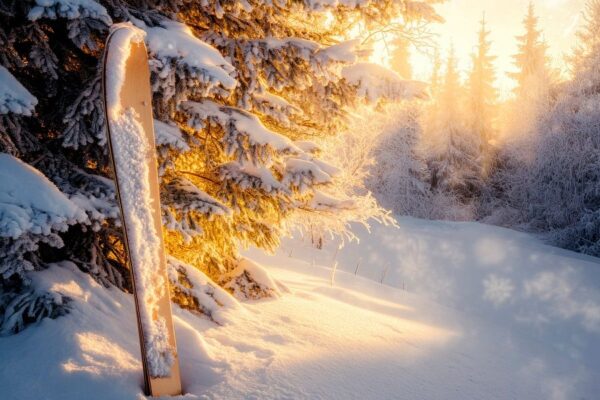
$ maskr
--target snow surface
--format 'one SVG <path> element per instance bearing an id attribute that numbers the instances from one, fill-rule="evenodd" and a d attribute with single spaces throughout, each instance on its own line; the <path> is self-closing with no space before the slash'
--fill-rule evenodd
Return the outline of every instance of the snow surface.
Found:
<path id="1" fill-rule="evenodd" d="M 235 297 L 242 300 L 251 298 L 258 293 L 260 298 L 263 298 L 265 294 L 266 296 L 277 297 L 281 294 L 282 289 L 286 291 L 285 285 L 279 284 L 271 277 L 266 269 L 260 265 L 247 258 L 242 258 L 235 269 L 225 275 L 224 280 L 226 283 L 224 287 L 232 292 Z"/>
<path id="2" fill-rule="evenodd" d="M 473 223 L 450 223 L 400 219 L 401 228 L 375 227 L 373 236 L 361 235 L 363 244 L 344 247 L 336 256 L 339 264 L 333 287 L 330 276 L 337 242 L 321 252 L 298 240 L 289 240 L 275 257 L 253 250 L 247 256 L 265 265 L 273 280 L 284 283 L 289 291 L 274 299 L 242 303 L 219 325 L 175 307 L 174 316 L 186 399 L 308 399 L 507 400 L 551 400 L 596 399 L 600 389 L 599 349 L 585 338 L 599 338 L 579 316 L 562 312 L 557 303 L 580 302 L 585 292 L 587 308 L 597 303 L 600 260 L 545 246 L 528 235 Z M 65 263 L 36 274 L 37 284 L 72 297 L 74 311 L 58 320 L 47 320 L 15 336 L 0 338 L 0 382 L 3 398 L 25 400 L 49 399 L 66 400 L 86 398 L 92 400 L 142 399 L 142 379 L 132 296 L 100 286 L 70 263 Z M 491 274 L 511 281 L 514 288 L 508 311 L 485 299 L 485 276 Z M 541 322 L 540 328 L 517 319 L 516 309 L 535 311 Z M 378 283 L 387 259 L 394 262 L 383 282 L 397 287 Z M 357 261 L 362 256 L 358 276 L 353 276 Z M 557 273 L 555 280 L 535 278 Z M 436 285 L 448 280 L 445 291 Z"/>
<path id="3" fill-rule="evenodd" d="M 49 235 L 52 230 L 65 231 L 69 225 L 88 222 L 87 216 L 83 209 L 70 200 L 51 182 L 39 171 L 16 158 L 8 154 L 0 153 L 0 237 L 7 237 L 15 239 L 26 233 Z"/>
<path id="4" fill-rule="evenodd" d="M 0 65 L 0 114 L 14 113 L 29 116 L 31 116 L 38 101 L 26 88 L 22 86 L 18 80 L 4 67 Z"/>
<path id="5" fill-rule="evenodd" d="M 172 284 L 178 284 L 179 275 L 178 272 L 182 272 L 191 285 L 189 288 L 181 285 L 178 285 L 180 290 L 182 290 L 188 295 L 195 297 L 198 301 L 202 311 L 208 318 L 220 325 L 225 325 L 231 322 L 233 315 L 232 313 L 243 312 L 243 310 L 238 302 L 225 290 L 215 283 L 202 272 L 196 268 L 173 257 L 169 256 L 167 259 L 169 267 L 169 278 Z"/>

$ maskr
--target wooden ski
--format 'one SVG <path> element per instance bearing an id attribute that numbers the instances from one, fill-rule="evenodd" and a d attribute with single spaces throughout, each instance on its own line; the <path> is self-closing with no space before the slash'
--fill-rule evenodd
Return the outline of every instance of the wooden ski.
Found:
<path id="1" fill-rule="evenodd" d="M 126 250 L 132 275 L 145 388 L 146 395 L 156 396 L 177 395 L 182 393 L 179 365 L 171 309 L 166 260 L 162 232 L 160 197 L 151 101 L 150 75 L 147 52 L 143 39 L 143 32 L 128 24 L 122 24 L 111 32 L 107 40 L 104 61 L 104 77 L 103 86 L 111 161 L 121 213 Z M 138 170 L 127 161 L 127 153 L 137 142 L 148 145 L 138 147 L 131 158 L 143 157 L 147 164 Z M 144 230 L 153 232 L 152 240 L 143 241 Z M 156 351 L 156 343 L 161 343 L 168 351 Z M 149 195 L 147 201 L 138 198 L 141 192 Z M 149 292 L 153 295 L 150 308 L 144 301 L 150 298 Z M 128 115 L 131 120 L 120 120 L 122 115 Z M 136 129 L 126 129 L 130 126 L 138 127 L 136 136 Z M 155 264 L 147 262 L 156 258 Z"/>

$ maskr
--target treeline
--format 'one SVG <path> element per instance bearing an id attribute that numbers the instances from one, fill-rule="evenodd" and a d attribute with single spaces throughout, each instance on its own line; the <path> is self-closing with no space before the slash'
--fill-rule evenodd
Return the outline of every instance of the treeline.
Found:
<path id="1" fill-rule="evenodd" d="M 384 205 L 393 208 L 397 213 L 435 219 L 476 220 L 542 234 L 552 243 L 565 248 L 593 255 L 600 255 L 600 67 L 600 0 L 590 0 L 584 10 L 584 21 L 578 33 L 577 45 L 568 58 L 572 77 L 567 81 L 560 81 L 556 72 L 552 70 L 533 5 L 529 6 L 524 21 L 524 34 L 517 37 L 518 53 L 514 55 L 515 71 L 509 74 L 517 83 L 513 98 L 500 103 L 495 86 L 494 55 L 485 21 L 481 21 L 477 46 L 472 59 L 472 66 L 465 81 L 461 81 L 453 50 L 444 61 L 437 54 L 431 81 L 432 101 L 419 106 L 407 105 L 388 111 L 390 120 L 373 151 L 375 159 L 367 185 Z"/>

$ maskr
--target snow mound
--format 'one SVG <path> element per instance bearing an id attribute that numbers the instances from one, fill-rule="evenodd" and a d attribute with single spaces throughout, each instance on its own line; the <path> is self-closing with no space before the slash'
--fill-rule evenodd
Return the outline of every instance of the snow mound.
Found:
<path id="1" fill-rule="evenodd" d="M 224 284 L 224 288 L 232 292 L 235 297 L 239 299 L 259 299 L 267 297 L 279 297 L 282 291 L 287 291 L 284 285 L 275 281 L 262 266 L 247 258 L 242 258 L 235 269 L 226 274 L 223 280 Z"/>
<path id="2" fill-rule="evenodd" d="M 215 283 L 201 271 L 194 267 L 180 261 L 173 257 L 168 257 L 169 271 L 169 276 L 172 288 L 177 292 L 190 300 L 186 303 L 177 302 L 183 308 L 188 309 L 193 313 L 199 313 L 218 324 L 223 325 L 230 323 L 235 313 L 243 311 L 237 300 L 230 294 Z"/>
<path id="3" fill-rule="evenodd" d="M 144 399 L 142 384 L 142 368 L 133 296 L 113 288 L 108 289 L 100 285 L 89 275 L 82 272 L 72 262 L 62 262 L 50 265 L 48 269 L 32 274 L 32 285 L 39 291 L 46 291 L 56 296 L 70 299 L 68 315 L 55 319 L 43 319 L 39 325 L 29 327 L 18 335 L 0 337 L 0 351 L 2 358 L 0 365 L 0 383 L 2 399 L 36 400 L 40 399 L 59 400 L 74 400 L 84 398 L 91 400 L 121 400 Z M 206 387 L 219 381 L 226 364 L 215 360 L 201 332 L 216 325 L 176 307 L 174 311 L 174 322 L 177 338 L 182 377 L 186 390 L 196 394 L 202 394 Z M 195 395 L 189 394 L 180 398 L 198 399 Z"/>
<path id="4" fill-rule="evenodd" d="M 4 67 L 0 65 L 0 114 L 14 113 L 29 116 L 31 116 L 38 101 L 26 88 L 22 86 L 18 80 Z"/>
<path id="5" fill-rule="evenodd" d="M 39 171 L 10 155 L 0 153 L 0 237 L 7 237 L 15 239 L 26 233 L 49 235 L 53 231 L 66 231 L 69 225 L 89 222 L 86 213 L 66 196 Z"/>
<path id="6" fill-rule="evenodd" d="M 367 63 L 358 63 L 343 68 L 342 73 L 342 77 L 357 88 L 359 96 L 372 103 L 381 99 L 398 100 L 417 98 L 424 99 L 429 98 L 426 90 L 427 86 L 424 82 L 406 80 L 402 79 L 397 73 L 377 64 Z"/>
<path id="7" fill-rule="evenodd" d="M 36 5 L 30 11 L 28 15 L 29 20 L 34 21 L 43 18 L 56 19 L 59 17 L 70 19 L 91 18 L 104 22 L 108 26 L 112 25 L 112 20 L 105 8 L 94 0 L 36 0 Z"/>

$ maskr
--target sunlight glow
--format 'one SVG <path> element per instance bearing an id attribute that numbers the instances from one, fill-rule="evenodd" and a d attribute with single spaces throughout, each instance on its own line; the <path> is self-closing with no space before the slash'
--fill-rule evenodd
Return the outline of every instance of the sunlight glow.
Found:
<path id="1" fill-rule="evenodd" d="M 450 47 L 454 46 L 459 62 L 459 67 L 464 77 L 471 65 L 471 56 L 476 43 L 480 20 L 485 13 L 486 19 L 492 42 L 492 52 L 496 56 L 497 86 L 503 99 L 509 96 L 516 83 L 506 75 L 515 69 L 512 56 L 517 52 L 516 36 L 523 34 L 522 22 L 529 0 L 509 0 L 502 2 L 491 0 L 474 1 L 470 0 L 451 0 L 435 7 L 446 20 L 446 24 L 432 24 L 432 30 L 438 35 L 437 39 L 443 59 L 446 55 Z M 552 65 L 562 77 L 567 77 L 569 72 L 565 60 L 575 42 L 576 30 L 581 21 L 581 13 L 587 0 L 547 0 L 534 2 L 540 25 L 549 48 L 548 52 L 552 60 Z M 412 49 L 411 60 L 415 79 L 428 81 L 432 70 L 432 56 Z M 389 67 L 391 36 L 378 35 L 373 47 L 373 53 L 368 61 Z"/>
<path id="2" fill-rule="evenodd" d="M 372 44 L 372 52 L 368 62 L 370 62 L 381 65 L 386 67 L 390 67 L 390 54 L 392 50 L 390 42 L 394 35 L 387 35 L 381 34 L 376 38 Z"/>
<path id="3" fill-rule="evenodd" d="M 132 354 L 108 338 L 93 332 L 84 332 L 75 334 L 75 339 L 81 353 L 80 359 L 68 359 L 62 366 L 65 371 L 69 373 L 85 373 L 98 376 L 109 375 L 122 375 L 124 371 L 137 371 L 139 368 L 139 360 L 135 358 Z"/>
<path id="4" fill-rule="evenodd" d="M 491 32 L 492 50 L 497 57 L 496 63 L 497 73 L 497 85 L 504 97 L 514 88 L 515 82 L 508 77 L 505 73 L 514 70 L 512 55 L 517 51 L 515 36 L 523 34 L 522 20 L 525 14 L 529 1 L 525 0 L 508 0 L 501 2 L 490 0 L 484 0 L 476 2 L 465 0 L 452 0 L 439 6 L 440 13 L 447 19 L 446 24 L 435 26 L 436 30 L 440 36 L 440 43 L 443 49 L 447 50 L 452 42 L 455 46 L 459 61 L 460 70 L 464 70 L 470 67 L 470 56 L 476 41 L 476 33 L 479 21 L 485 12 L 488 28 Z M 547 43 L 554 68 L 560 70 L 563 75 L 566 71 L 564 56 L 568 54 L 574 43 L 575 29 L 586 0 L 547 0 L 534 2 L 540 25 Z"/>

